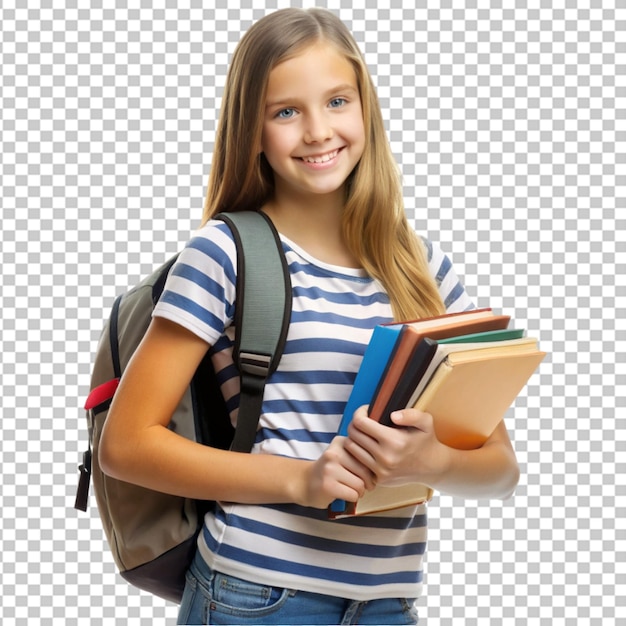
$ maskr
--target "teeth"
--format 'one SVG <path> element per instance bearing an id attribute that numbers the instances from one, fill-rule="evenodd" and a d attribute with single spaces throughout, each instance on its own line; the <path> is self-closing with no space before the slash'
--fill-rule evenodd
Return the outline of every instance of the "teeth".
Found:
<path id="1" fill-rule="evenodd" d="M 327 162 L 334 158 L 338 153 L 338 149 L 332 152 L 318 157 L 301 157 L 306 162 L 318 164 Z"/>

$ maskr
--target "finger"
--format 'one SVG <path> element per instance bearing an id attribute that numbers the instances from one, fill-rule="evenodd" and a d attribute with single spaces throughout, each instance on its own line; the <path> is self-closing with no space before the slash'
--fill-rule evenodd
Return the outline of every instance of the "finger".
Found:
<path id="1" fill-rule="evenodd" d="M 332 454 L 334 458 L 331 468 L 332 475 L 336 481 L 344 484 L 350 488 L 358 491 L 362 493 L 364 489 L 371 489 L 375 484 L 375 475 L 366 465 L 362 463 L 353 455 L 349 453 L 346 447 L 349 440 L 344 437 L 336 437 L 332 444 Z"/>
<path id="2" fill-rule="evenodd" d="M 373 457 L 357 445 L 356 447 L 350 440 L 346 440 L 345 452 L 346 456 L 343 462 L 345 469 L 353 475 L 359 478 L 363 483 L 366 490 L 372 489 L 376 483 L 376 476 L 372 468 L 376 466 Z M 353 448 L 359 456 L 356 456 L 350 452 L 349 448 Z"/>
<path id="3" fill-rule="evenodd" d="M 355 440 L 350 438 L 345 443 L 345 448 L 349 455 L 354 460 L 351 462 L 358 464 L 357 466 L 361 467 L 371 475 L 375 475 L 377 464 L 375 455 L 370 450 L 370 448 L 365 447 Z"/>
<path id="4" fill-rule="evenodd" d="M 430 414 L 414 409 L 405 409 L 400 411 L 396 411 L 391 414 L 391 419 L 396 426 L 405 427 L 412 427 L 429 433 L 432 429 L 432 417 Z"/>
<path id="5" fill-rule="evenodd" d="M 348 430 L 348 440 L 356 443 L 366 449 L 371 451 L 378 443 L 378 439 L 375 435 L 369 428 L 367 422 L 370 422 L 369 418 L 365 418 L 365 426 L 363 429 L 360 424 L 356 423 L 351 424 Z"/>
<path id="6" fill-rule="evenodd" d="M 349 426 L 348 432 L 350 437 L 357 432 L 365 435 L 376 441 L 385 436 L 388 427 L 383 425 L 372 419 L 364 412 L 357 412 L 354 417 Z"/>

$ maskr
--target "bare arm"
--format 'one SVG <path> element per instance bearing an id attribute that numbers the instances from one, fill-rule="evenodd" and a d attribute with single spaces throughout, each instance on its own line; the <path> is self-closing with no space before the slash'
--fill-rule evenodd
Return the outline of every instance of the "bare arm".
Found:
<path id="1" fill-rule="evenodd" d="M 502 421 L 488 440 L 477 450 L 457 450 L 446 446 L 436 439 L 431 415 L 410 408 L 395 414 L 391 417 L 397 425 L 405 428 L 389 428 L 369 419 L 364 408 L 360 408 L 356 413 L 351 425 L 346 449 L 375 473 L 380 484 L 415 482 L 424 483 L 441 492 L 470 499 L 487 498 L 505 499 L 511 496 L 519 479 L 519 467 L 505 426 Z"/>
<path id="2" fill-rule="evenodd" d="M 320 459 L 313 462 L 262 454 L 244 454 L 210 448 L 188 440 L 167 429 L 171 417 L 194 373 L 208 348 L 206 343 L 182 327 L 163 319 L 155 318 L 125 372 L 112 404 L 101 438 L 99 458 L 103 471 L 112 477 L 146 487 L 191 498 L 224 500 L 245 503 L 281 503 L 290 502 L 323 508 L 336 497 L 353 501 L 371 486 L 372 474 L 343 449 L 344 439 L 337 438 Z"/>

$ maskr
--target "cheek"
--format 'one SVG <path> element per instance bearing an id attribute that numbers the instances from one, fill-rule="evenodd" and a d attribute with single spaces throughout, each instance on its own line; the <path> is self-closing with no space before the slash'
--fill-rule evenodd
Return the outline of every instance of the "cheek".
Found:
<path id="1" fill-rule="evenodd" d="M 273 129 L 263 133 L 262 140 L 262 150 L 268 155 L 280 155 L 289 150 L 289 133 L 285 132 L 277 132 Z"/>
<path id="2" fill-rule="evenodd" d="M 365 130 L 363 121 L 361 115 L 355 115 L 350 118 L 345 120 L 343 124 L 343 132 L 346 137 L 349 138 L 354 145 L 364 146 L 365 140 Z"/>
<path id="3" fill-rule="evenodd" d="M 365 132 L 364 127 L 361 121 L 355 121 L 351 126 L 346 129 L 350 133 L 349 137 L 354 148 L 362 154 L 365 148 Z"/>

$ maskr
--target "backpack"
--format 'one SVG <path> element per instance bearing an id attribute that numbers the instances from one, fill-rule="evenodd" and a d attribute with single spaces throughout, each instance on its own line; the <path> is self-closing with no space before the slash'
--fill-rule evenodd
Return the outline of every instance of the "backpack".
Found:
<path id="1" fill-rule="evenodd" d="M 204 514 L 215 503 L 188 499 L 154 491 L 108 477 L 102 473 L 98 463 L 98 444 L 111 401 L 123 372 L 149 325 L 153 309 L 163 290 L 167 276 L 177 257 L 176 255 L 132 289 L 116 299 L 98 344 L 91 379 L 90 392 L 86 402 L 89 444 L 79 468 L 80 476 L 74 508 L 87 511 L 90 478 L 92 474 L 97 505 L 107 539 L 121 576 L 132 585 L 177 603 L 181 600 L 187 570 L 195 553 L 197 536 L 202 526 Z M 255 439 L 266 379 L 278 364 L 284 347 L 291 311 L 291 287 L 289 274 L 279 237 L 269 219 L 260 212 L 245 212 L 217 215 L 231 228 L 237 248 L 236 333 L 233 357 L 240 373 L 241 389 L 237 428 L 235 433 L 208 353 L 202 361 L 172 418 L 169 428 L 185 437 L 213 447 L 249 452 Z"/>

